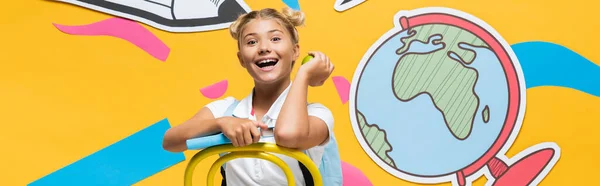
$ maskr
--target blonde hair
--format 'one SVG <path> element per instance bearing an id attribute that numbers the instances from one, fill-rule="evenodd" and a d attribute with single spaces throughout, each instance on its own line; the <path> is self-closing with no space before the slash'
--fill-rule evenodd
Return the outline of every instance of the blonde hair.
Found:
<path id="1" fill-rule="evenodd" d="M 238 41 L 238 48 L 241 35 L 241 33 L 249 22 L 255 19 L 274 19 L 286 29 L 292 36 L 293 45 L 299 43 L 299 38 L 296 26 L 300 26 L 304 24 L 305 17 L 303 12 L 294 10 L 287 7 L 284 7 L 281 12 L 271 8 L 267 8 L 259 10 L 255 10 L 248 13 L 240 15 L 230 26 L 230 33 L 233 38 Z"/>

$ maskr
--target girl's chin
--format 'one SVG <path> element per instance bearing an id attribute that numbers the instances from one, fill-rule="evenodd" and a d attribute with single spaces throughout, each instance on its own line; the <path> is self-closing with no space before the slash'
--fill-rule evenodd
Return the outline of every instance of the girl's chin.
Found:
<path id="1" fill-rule="evenodd" d="M 256 79 L 255 77 L 255 81 L 260 83 L 263 84 L 274 84 L 279 82 L 283 80 L 284 77 L 280 76 L 261 76 L 259 75 Z"/>

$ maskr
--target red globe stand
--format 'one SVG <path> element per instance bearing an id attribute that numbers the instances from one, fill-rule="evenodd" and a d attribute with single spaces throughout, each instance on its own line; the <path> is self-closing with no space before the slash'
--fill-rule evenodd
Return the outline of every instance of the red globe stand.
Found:
<path id="1" fill-rule="evenodd" d="M 496 186 L 509 186 L 528 185 L 543 171 L 546 166 L 548 166 L 554 155 L 556 153 L 554 149 L 550 148 L 545 148 L 547 149 L 542 149 L 529 154 L 515 163 L 509 167 L 505 168 L 501 166 L 506 166 L 505 162 L 503 162 L 496 158 L 492 159 L 488 164 L 488 169 L 493 172 L 492 176 L 496 179 L 493 185 Z M 495 164 L 498 166 L 493 166 L 494 162 L 499 162 Z"/>
<path id="2" fill-rule="evenodd" d="M 497 157 L 492 158 L 486 165 L 490 174 L 488 176 L 488 182 L 493 182 L 491 186 L 524 186 L 532 184 L 538 177 L 548 174 L 542 172 L 548 168 L 551 168 L 557 160 L 559 150 L 552 147 L 545 147 L 528 153 L 524 151 L 520 153 L 526 154 L 525 156 L 518 158 L 514 158 L 514 163 L 509 163 Z M 465 186 L 467 182 L 463 170 L 456 173 L 458 185 Z"/>

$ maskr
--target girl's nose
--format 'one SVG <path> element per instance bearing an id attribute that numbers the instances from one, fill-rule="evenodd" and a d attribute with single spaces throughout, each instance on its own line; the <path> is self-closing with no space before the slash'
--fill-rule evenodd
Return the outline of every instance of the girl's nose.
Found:
<path id="1" fill-rule="evenodd" d="M 267 45 L 269 44 L 264 44 L 264 43 L 260 45 L 259 48 L 259 54 L 263 55 L 266 54 L 270 53 L 271 51 L 269 46 Z"/>

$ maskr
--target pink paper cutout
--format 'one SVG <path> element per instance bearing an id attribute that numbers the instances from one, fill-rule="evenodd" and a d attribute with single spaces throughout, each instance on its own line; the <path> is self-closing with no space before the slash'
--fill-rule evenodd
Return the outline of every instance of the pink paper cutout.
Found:
<path id="1" fill-rule="evenodd" d="M 336 77 L 332 77 L 333 82 L 335 86 L 339 96 L 343 104 L 344 104 L 348 101 L 349 97 L 350 84 L 348 80 L 345 78 L 341 76 L 334 76 Z"/>
<path id="2" fill-rule="evenodd" d="M 353 166 L 352 165 L 342 161 L 342 163 L 341 161 L 342 166 L 343 186 L 373 186 L 373 185 L 363 172 L 361 171 L 357 168 Z"/>
<path id="3" fill-rule="evenodd" d="M 226 91 L 228 87 L 228 82 L 227 80 L 223 80 L 219 82 L 200 89 L 200 92 L 206 97 L 211 99 L 215 99 L 221 97 Z"/>
<path id="4" fill-rule="evenodd" d="M 119 18 L 111 18 L 85 25 L 75 26 L 67 26 L 54 23 L 52 24 L 61 31 L 67 34 L 76 35 L 98 36 L 97 35 L 111 36 L 123 39 L 133 44 L 142 49 L 154 57 L 162 61 L 166 60 L 170 52 L 170 48 L 165 44 L 151 32 L 136 22 L 127 19 Z"/>

